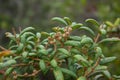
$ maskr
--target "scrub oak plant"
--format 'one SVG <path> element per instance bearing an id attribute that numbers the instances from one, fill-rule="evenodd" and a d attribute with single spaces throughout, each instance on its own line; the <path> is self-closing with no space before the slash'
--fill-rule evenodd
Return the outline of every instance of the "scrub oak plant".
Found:
<path id="1" fill-rule="evenodd" d="M 73 22 L 67 17 L 62 18 L 56 17 L 55 17 L 51 20 L 61 22 L 66 27 L 54 27 L 52 32 L 49 33 L 45 32 L 36 32 L 34 28 L 32 27 L 28 27 L 22 30 L 18 33 L 14 30 L 13 29 L 13 33 L 8 32 L 7 31 L 6 36 L 10 38 L 9 48 L 5 49 L 2 47 L 0 48 L 4 50 L 0 52 L 0 60 L 1 58 L 0 65 L 0 71 L 3 76 L 2 77 L 3 80 L 116 80 L 114 76 L 110 73 L 106 64 L 111 62 L 115 60 L 117 58 L 115 57 L 105 57 L 100 46 L 100 44 L 109 42 L 114 41 L 120 41 L 120 39 L 115 37 L 111 38 L 107 38 L 105 35 L 107 35 L 106 28 L 105 24 L 99 24 L 96 20 L 92 19 L 88 19 L 85 21 L 87 25 L 87 23 L 91 23 L 97 27 L 97 33 L 94 32 L 91 28 L 87 27 L 80 23 Z M 91 35 L 90 37 L 84 34 L 79 36 L 72 35 L 72 32 L 76 30 L 84 30 L 88 31 Z M 102 37 L 102 36 L 104 36 L 106 37 Z"/>

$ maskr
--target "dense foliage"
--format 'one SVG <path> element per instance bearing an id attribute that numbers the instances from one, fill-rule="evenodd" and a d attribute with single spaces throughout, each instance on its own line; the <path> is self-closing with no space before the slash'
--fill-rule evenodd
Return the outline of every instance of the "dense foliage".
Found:
<path id="1" fill-rule="evenodd" d="M 94 31 L 90 28 L 85 26 L 84 24 L 73 22 L 67 17 L 62 18 L 56 17 L 55 17 L 51 20 L 61 22 L 66 27 L 54 27 L 52 32 L 48 33 L 46 32 L 36 32 L 34 28 L 32 27 L 28 27 L 22 30 L 21 31 L 20 29 L 18 34 L 13 28 L 13 33 L 6 32 L 6 36 L 10 38 L 9 49 L 5 49 L 2 47 L 0 48 L 4 50 L 0 53 L 0 60 L 1 58 L 0 67 L 0 72 L 3 74 L 2 77 L 3 80 L 7 79 L 10 80 L 39 80 L 115 80 L 120 77 L 116 75 L 113 75 L 110 73 L 106 64 L 111 62 L 115 60 L 117 58 L 115 57 L 108 57 L 104 56 L 102 49 L 100 46 L 102 43 L 106 43 L 120 41 L 120 39 L 115 37 L 109 38 L 107 32 L 108 34 L 109 25 L 107 21 L 107 25 L 105 24 L 99 24 L 96 20 L 92 19 L 88 19 L 84 22 L 89 23 L 90 23 L 96 26 L 97 30 L 98 31 Z M 76 30 L 81 31 L 81 30 L 85 30 L 90 33 L 90 37 L 84 34 L 80 35 L 73 35 L 72 32 Z"/>

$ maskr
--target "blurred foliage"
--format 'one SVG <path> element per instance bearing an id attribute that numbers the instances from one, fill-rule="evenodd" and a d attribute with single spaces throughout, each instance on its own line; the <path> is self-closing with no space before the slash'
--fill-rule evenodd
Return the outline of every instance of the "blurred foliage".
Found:
<path id="1" fill-rule="evenodd" d="M 23 28 L 28 26 L 32 26 L 36 28 L 37 31 L 46 31 L 50 32 L 50 28 L 56 26 L 56 24 L 54 24 L 51 22 L 49 22 L 50 19 L 55 16 L 61 16 L 59 17 L 67 16 L 71 18 L 73 20 L 77 22 L 84 22 L 85 19 L 89 18 L 93 18 L 99 21 L 100 22 L 104 22 L 105 24 L 107 20 L 108 21 L 112 23 L 114 23 L 116 19 L 120 17 L 120 4 L 120 0 L 49 0 L 51 1 L 45 0 L 0 0 L 0 44 L 6 46 L 7 46 L 8 38 L 6 38 L 4 33 L 7 31 L 11 31 L 13 26 L 15 28 L 18 30 L 19 27 Z M 120 46 L 120 42 L 113 45 L 111 42 L 111 45 L 103 44 L 105 45 L 103 48 L 104 54 L 105 52 L 107 56 L 114 55 L 118 56 L 118 59 L 119 57 L 120 49 L 119 51 Z M 120 60 L 119 58 L 116 63 L 115 61 L 115 64 L 111 65 L 111 70 L 115 69 L 114 73 L 120 74 L 120 72 L 119 68 L 116 67 L 119 66 L 120 66 Z M 117 29 L 117 31 L 111 32 L 109 32 L 109 37 L 112 36 L 112 37 L 116 36 L 118 37 L 120 36 L 120 32 L 119 30 L 120 25 L 118 25 L 116 29 Z M 95 27 L 87 26 L 95 30 L 97 29 Z M 79 34 L 79 31 L 77 31 L 73 34 Z M 83 33 L 85 32 L 80 32 Z M 86 31 L 85 33 L 87 33 Z M 88 34 L 89 36 L 89 33 Z"/>
<path id="2" fill-rule="evenodd" d="M 108 57 L 104 56 L 102 49 L 99 44 L 106 43 L 115 42 L 119 42 L 120 40 L 119 38 L 113 38 L 115 37 L 110 38 L 107 36 L 107 32 L 106 30 L 109 26 L 104 25 L 106 24 L 101 24 L 95 20 L 93 19 L 89 19 L 85 20 L 86 24 L 90 23 L 96 26 L 97 28 L 97 34 L 95 34 L 93 30 L 90 28 L 81 23 L 73 22 L 72 22 L 70 18 L 66 17 L 62 18 L 58 17 L 55 17 L 51 20 L 56 21 L 61 23 L 65 26 L 63 27 L 54 27 L 52 32 L 47 33 L 49 32 L 36 32 L 34 27 L 28 27 L 24 29 L 18 33 L 14 30 L 13 33 L 8 32 L 7 31 L 6 36 L 10 38 L 9 49 L 4 49 L 1 45 L 0 47 L 2 50 L 0 53 L 0 60 L 1 58 L 0 65 L 0 73 L 2 74 L 3 78 L 0 79 L 13 80 L 64 80 L 115 80 L 119 78 L 119 76 L 111 74 L 108 69 L 108 66 L 105 66 L 109 63 L 116 60 L 116 56 Z M 70 34 L 75 30 L 79 29 L 79 31 L 83 30 L 88 31 L 92 36 L 90 37 L 85 34 L 78 36 Z"/>

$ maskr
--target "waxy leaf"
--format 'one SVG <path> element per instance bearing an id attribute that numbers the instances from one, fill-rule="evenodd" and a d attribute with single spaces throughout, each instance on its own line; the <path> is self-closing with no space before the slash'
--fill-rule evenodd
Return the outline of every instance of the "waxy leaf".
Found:
<path id="1" fill-rule="evenodd" d="M 15 68 L 12 67 L 10 67 L 6 70 L 5 75 L 9 75 L 13 70 Z"/>
<path id="2" fill-rule="evenodd" d="M 106 21 L 106 23 L 109 27 L 113 27 L 115 25 L 109 21 Z"/>
<path id="3" fill-rule="evenodd" d="M 25 28 L 25 29 L 21 31 L 20 35 L 21 35 L 26 32 L 29 31 L 31 31 L 35 29 L 32 27 L 29 27 Z"/>
<path id="4" fill-rule="evenodd" d="M 63 48 L 59 48 L 58 51 L 66 55 L 70 56 L 70 54 L 67 50 Z"/>
<path id="5" fill-rule="evenodd" d="M 57 21 L 62 23 L 66 25 L 67 25 L 67 23 L 64 19 L 57 17 L 52 18 L 53 21 Z"/>
<path id="6" fill-rule="evenodd" d="M 81 44 L 79 41 L 75 41 L 69 40 L 64 43 L 64 44 L 68 46 L 77 46 L 77 47 L 81 45 Z"/>
<path id="7" fill-rule="evenodd" d="M 16 61 L 13 59 L 7 61 L 3 63 L 2 62 L 2 66 L 1 64 L 0 67 L 5 68 L 3 67 L 7 67 L 11 65 L 16 64 Z"/>
<path id="8" fill-rule="evenodd" d="M 26 58 L 28 54 L 28 52 L 24 51 L 22 54 L 23 57 Z"/>
<path id="9" fill-rule="evenodd" d="M 101 72 L 109 79 L 113 78 L 112 77 L 109 71 L 107 70 Z"/>
<path id="10" fill-rule="evenodd" d="M 41 33 L 38 33 L 37 31 L 36 36 L 38 39 L 41 38 Z"/>
<path id="11" fill-rule="evenodd" d="M 81 37 L 79 36 L 70 36 L 69 39 L 77 41 L 80 41 L 81 39 Z"/>
<path id="12" fill-rule="evenodd" d="M 81 40 L 81 44 L 84 44 L 93 43 L 93 40 L 91 39 L 92 38 L 86 37 Z"/>
<path id="13" fill-rule="evenodd" d="M 83 24 L 79 23 L 73 23 L 71 26 L 73 30 L 80 28 Z"/>
<path id="14" fill-rule="evenodd" d="M 52 67 L 57 67 L 58 65 L 57 66 L 57 62 L 54 58 L 53 61 L 52 59 L 50 63 Z"/>
<path id="15" fill-rule="evenodd" d="M 86 77 L 82 76 L 77 79 L 78 80 L 87 80 Z"/>
<path id="16" fill-rule="evenodd" d="M 53 71 L 54 75 L 56 80 L 64 80 L 63 74 L 60 68 L 58 67 L 56 68 L 54 68 Z"/>
<path id="17" fill-rule="evenodd" d="M 118 38 L 107 38 L 102 40 L 98 43 L 109 42 L 120 41 L 120 39 Z"/>
<path id="18" fill-rule="evenodd" d="M 61 68 L 61 71 L 64 73 L 76 78 L 77 76 L 74 72 L 70 70 L 65 68 Z"/>
<path id="19" fill-rule="evenodd" d="M 82 61 L 86 63 L 87 63 L 89 62 L 85 59 L 86 58 L 82 56 L 78 54 L 79 55 L 74 55 L 74 58 L 78 61 Z"/>
<path id="20" fill-rule="evenodd" d="M 99 27 L 100 26 L 98 22 L 94 19 L 86 19 L 85 22 L 89 22 Z"/>
<path id="21" fill-rule="evenodd" d="M 21 52 L 23 49 L 24 48 L 24 44 L 20 43 L 17 49 L 17 52 Z"/>
<path id="22" fill-rule="evenodd" d="M 115 60 L 117 58 L 115 57 L 107 57 L 102 59 L 101 58 L 100 64 L 106 64 Z"/>
<path id="23" fill-rule="evenodd" d="M 96 58 L 101 57 L 102 57 L 103 53 L 102 54 L 102 49 L 100 47 L 96 47 L 96 55 L 95 53 L 96 57 Z"/>
<path id="24" fill-rule="evenodd" d="M 67 17 L 64 17 L 64 20 L 68 23 L 66 24 L 71 25 L 72 23 L 71 19 Z"/>
<path id="25" fill-rule="evenodd" d="M 40 60 L 39 62 L 39 66 L 43 73 L 46 69 L 46 65 L 44 60 Z"/>
<path id="26" fill-rule="evenodd" d="M 83 30 L 85 30 L 89 32 L 94 36 L 95 36 L 95 34 L 93 30 L 88 27 L 81 27 L 78 29 Z"/>

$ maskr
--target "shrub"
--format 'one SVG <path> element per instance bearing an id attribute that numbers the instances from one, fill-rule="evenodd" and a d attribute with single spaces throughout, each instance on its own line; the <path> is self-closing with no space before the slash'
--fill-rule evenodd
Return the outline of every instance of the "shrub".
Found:
<path id="1" fill-rule="evenodd" d="M 54 27 L 52 32 L 49 33 L 45 32 L 35 32 L 35 29 L 32 27 L 28 27 L 17 33 L 13 29 L 13 33 L 6 32 L 6 36 L 10 38 L 9 48 L 8 50 L 1 48 L 4 50 L 0 52 L 1 63 L 0 61 L 0 68 L 4 75 L 4 79 L 19 80 L 70 80 L 98 80 L 102 79 L 109 80 L 113 80 L 118 77 L 113 77 L 111 73 L 108 70 L 106 64 L 116 59 L 116 57 L 105 57 L 100 46 L 100 44 L 105 43 L 112 41 L 120 41 L 120 39 L 118 38 L 107 38 L 106 35 L 106 29 L 105 24 L 99 24 L 96 20 L 92 19 L 88 19 L 87 18 L 86 23 L 90 23 L 94 24 L 97 28 L 97 33 L 94 32 L 91 28 L 87 27 L 80 23 L 73 22 L 67 17 L 62 18 L 56 17 L 51 20 L 62 22 L 65 26 L 66 27 Z M 72 35 L 73 30 L 85 30 L 89 32 L 90 32 L 91 36 L 92 37 L 90 37 L 86 35 L 76 36 Z"/>

